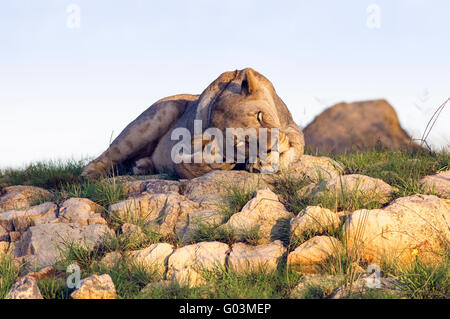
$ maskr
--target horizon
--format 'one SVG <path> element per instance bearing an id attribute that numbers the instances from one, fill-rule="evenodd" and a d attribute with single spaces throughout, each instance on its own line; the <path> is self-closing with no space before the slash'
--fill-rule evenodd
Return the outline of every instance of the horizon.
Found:
<path id="1" fill-rule="evenodd" d="M 412 138 L 420 138 L 432 114 L 450 95 L 448 84 L 450 45 L 445 40 L 450 23 L 446 16 L 450 3 L 443 0 L 428 2 L 422 0 L 372 1 L 350 1 L 346 7 L 329 0 L 320 8 L 306 1 L 285 1 L 283 5 L 264 1 L 179 1 L 176 5 L 157 1 L 65 1 L 50 0 L 39 2 L 21 0 L 0 4 L 0 38 L 2 42 L 0 53 L 0 130 L 1 168 L 18 167 L 40 160 L 96 157 L 107 148 L 112 137 L 117 137 L 121 130 L 158 99 L 180 93 L 199 94 L 223 72 L 251 67 L 268 78 L 292 113 L 294 121 L 303 128 L 325 109 L 338 103 L 380 99 L 386 99 L 395 109 L 402 126 Z M 428 140 L 435 150 L 450 149 L 450 110 L 448 106 L 441 114 Z"/>

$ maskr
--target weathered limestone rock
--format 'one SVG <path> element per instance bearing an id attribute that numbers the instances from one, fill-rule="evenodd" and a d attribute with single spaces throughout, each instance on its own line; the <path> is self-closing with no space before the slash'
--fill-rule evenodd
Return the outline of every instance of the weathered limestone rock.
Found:
<path id="1" fill-rule="evenodd" d="M 308 155 L 302 155 L 297 162 L 290 164 L 290 166 L 276 174 L 263 174 L 261 175 L 264 181 L 271 184 L 282 174 L 287 174 L 292 177 L 309 180 L 310 182 L 315 183 L 320 182 L 318 181 L 337 177 L 342 174 L 343 169 L 340 164 L 330 158 L 322 156 L 321 157 Z"/>
<path id="2" fill-rule="evenodd" d="M 92 224 L 101 224 L 105 225 L 108 223 L 101 216 L 102 208 L 101 206 L 88 199 L 82 198 L 72 198 L 65 201 L 62 205 L 59 212 L 59 218 L 60 222 L 69 223 L 77 223 L 82 226 L 86 226 Z"/>
<path id="3" fill-rule="evenodd" d="M 141 228 L 140 226 L 128 223 L 124 223 L 121 227 L 121 232 L 120 236 L 121 238 L 129 241 L 130 242 L 140 242 L 146 238 L 145 234 L 143 233 Z"/>
<path id="4" fill-rule="evenodd" d="M 309 206 L 304 209 L 295 217 L 290 221 L 291 228 L 291 232 L 296 236 L 300 237 L 305 234 L 311 233 L 320 234 L 326 231 L 334 230 L 338 228 L 340 223 L 339 215 L 326 208 L 324 208 L 317 206 Z"/>
<path id="5" fill-rule="evenodd" d="M 94 275 L 84 279 L 80 283 L 80 287 L 76 290 L 70 295 L 72 299 L 116 299 L 117 297 L 115 286 L 110 276 L 106 274 L 101 275 Z"/>
<path id="6" fill-rule="evenodd" d="M 184 196 L 173 192 L 162 194 L 151 194 L 145 193 L 138 197 L 121 202 L 110 206 L 109 210 L 112 215 L 123 220 L 138 221 L 140 220 L 153 225 L 162 235 L 172 235 L 181 236 L 184 232 L 185 228 L 188 223 L 189 214 L 195 211 L 200 211 L 211 208 L 197 202 L 191 201 Z"/>
<path id="7" fill-rule="evenodd" d="M 432 195 L 415 195 L 396 199 L 383 209 L 365 210 L 359 210 L 352 213 L 344 226 L 349 248 L 357 248 L 361 250 L 362 257 L 370 261 L 379 261 L 385 258 L 400 262 L 410 262 L 418 254 L 423 261 L 439 259 L 439 252 L 442 252 L 450 240 L 450 208 L 444 200 Z"/>
<path id="8" fill-rule="evenodd" d="M 254 174 L 243 171 L 224 171 L 216 170 L 208 173 L 202 176 L 187 181 L 185 185 L 185 196 L 191 200 L 196 201 L 201 201 L 214 194 L 223 196 L 227 194 L 228 189 L 232 186 L 245 189 L 265 188 L 267 185 L 261 178 L 262 174 Z"/>
<path id="9" fill-rule="evenodd" d="M 10 240 L 11 242 L 15 242 L 19 241 L 20 237 L 21 237 L 21 233 L 16 231 L 11 231 L 9 234 Z"/>
<path id="10" fill-rule="evenodd" d="M 145 267 L 149 267 L 153 270 L 157 271 L 162 276 L 165 272 L 168 258 L 173 252 L 173 246 L 167 243 L 156 243 L 158 244 L 153 244 L 146 248 L 134 251 L 129 252 L 128 255 L 131 261 L 137 264 Z"/>
<path id="11" fill-rule="evenodd" d="M 0 241 L 0 258 L 4 257 L 2 256 L 10 255 L 14 250 L 14 244 L 6 241 Z"/>
<path id="12" fill-rule="evenodd" d="M 35 265 L 38 269 L 53 265 L 60 256 L 60 249 L 64 249 L 67 243 L 75 242 L 80 245 L 87 248 L 93 248 L 101 243 L 104 237 L 113 233 L 107 226 L 98 224 L 81 227 L 80 225 L 72 223 L 53 223 L 49 224 L 44 224 L 30 227 L 21 237 L 20 241 L 17 242 L 15 248 L 15 255 L 19 257 L 31 255 L 34 257 Z"/>
<path id="13" fill-rule="evenodd" d="M 10 232 L 14 231 L 23 232 L 27 230 L 31 225 L 38 225 L 56 221 L 57 205 L 51 202 L 47 202 L 40 205 L 31 207 L 27 209 L 21 210 L 15 210 L 7 211 L 1 214 L 0 215 L 0 225 L 8 231 Z"/>
<path id="14" fill-rule="evenodd" d="M 9 233 L 4 227 L 0 225 L 0 241 L 9 241 Z"/>
<path id="15" fill-rule="evenodd" d="M 421 185 L 423 185 L 427 191 L 433 191 L 438 194 L 444 197 L 450 198 L 450 170 L 446 170 L 438 173 L 434 175 L 427 176 L 421 179 L 420 181 Z"/>
<path id="16" fill-rule="evenodd" d="M 186 220 L 185 218 L 184 229 L 182 220 L 178 223 L 177 232 L 178 237 L 182 240 L 183 243 L 190 243 L 196 233 L 204 227 L 216 227 L 224 223 L 224 217 L 222 213 L 215 210 L 208 209 L 206 210 L 201 210 L 195 211 L 188 213 Z"/>
<path id="17" fill-rule="evenodd" d="M 299 269 L 303 272 L 308 273 L 313 273 L 317 271 L 319 266 L 327 260 L 331 256 L 335 256 L 343 250 L 343 246 L 339 240 L 333 237 L 327 236 L 316 236 L 305 242 L 288 255 L 287 263 L 290 268 L 295 269 Z"/>
<path id="18" fill-rule="evenodd" d="M 244 239 L 247 234 L 255 229 L 258 233 L 259 237 L 258 243 L 261 244 L 268 243 L 276 239 L 280 239 L 286 230 L 287 220 L 294 216 L 292 213 L 288 212 L 281 202 L 279 202 L 278 196 L 268 189 L 267 189 L 257 191 L 252 199 L 243 207 L 241 211 L 233 215 L 227 223 L 219 227 L 221 229 L 231 231 L 237 236 Z"/>
<path id="19" fill-rule="evenodd" d="M 193 287 L 206 283 L 202 275 L 204 270 L 213 270 L 219 267 L 225 267 L 226 256 L 229 250 L 229 245 L 219 242 L 201 242 L 201 243 L 185 246 L 177 249 L 169 256 L 168 265 L 167 279 L 171 280 L 175 280 L 182 285 L 189 285 Z"/>
<path id="20" fill-rule="evenodd" d="M 113 252 L 112 252 L 105 254 L 105 256 L 100 260 L 99 265 L 108 268 L 112 268 L 120 261 L 122 257 L 121 253 L 115 251 Z"/>
<path id="21" fill-rule="evenodd" d="M 48 191 L 44 189 L 32 186 L 10 186 L 3 188 L 0 198 L 0 211 L 15 210 L 25 209 L 31 207 L 37 202 L 50 201 L 54 199 L 54 195 Z"/>
<path id="22" fill-rule="evenodd" d="M 28 276 L 20 277 L 12 287 L 8 294 L 8 299 L 43 299 L 38 286 L 35 278 Z"/>
<path id="23" fill-rule="evenodd" d="M 351 174 L 349 175 L 344 175 L 333 178 L 314 184 L 309 185 L 299 191 L 299 194 L 303 196 L 312 196 L 319 197 L 325 193 L 334 194 L 339 194 L 344 191 L 345 192 L 356 193 L 359 195 L 379 201 L 381 203 L 385 203 L 389 201 L 393 191 L 391 186 L 383 181 L 378 179 L 363 175 L 355 174 Z"/>
<path id="24" fill-rule="evenodd" d="M 282 258 L 286 251 L 281 241 L 278 240 L 271 243 L 257 246 L 253 246 L 242 243 L 233 244 L 231 253 L 228 258 L 228 265 L 234 272 L 244 273 L 260 271 L 266 271 L 268 272 L 277 270 L 277 268 Z"/>

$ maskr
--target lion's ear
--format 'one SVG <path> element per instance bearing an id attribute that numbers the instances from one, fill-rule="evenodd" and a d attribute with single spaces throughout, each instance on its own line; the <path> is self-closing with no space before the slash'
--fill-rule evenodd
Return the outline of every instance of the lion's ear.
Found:
<path id="1" fill-rule="evenodd" d="M 259 82 L 251 69 L 246 72 L 246 76 L 245 78 L 242 82 L 241 89 L 241 93 L 249 95 L 254 94 L 260 89 L 260 85 Z"/>

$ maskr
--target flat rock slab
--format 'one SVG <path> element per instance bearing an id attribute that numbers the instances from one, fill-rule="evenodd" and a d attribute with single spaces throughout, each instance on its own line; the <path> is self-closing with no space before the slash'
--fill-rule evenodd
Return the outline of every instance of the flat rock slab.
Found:
<path id="1" fill-rule="evenodd" d="M 88 199 L 84 198 L 70 198 L 64 202 L 60 208 L 59 213 L 59 221 L 67 223 L 77 223 L 82 226 L 86 226 L 92 224 L 102 224 L 106 225 L 108 223 L 101 217 L 101 213 L 103 209 L 101 206 Z"/>
<path id="2" fill-rule="evenodd" d="M 70 223 L 52 223 L 50 224 L 44 224 L 30 227 L 22 236 L 15 246 L 15 253 L 16 257 L 31 256 L 35 266 L 39 269 L 54 265 L 60 257 L 61 253 L 60 249 L 64 250 L 66 244 L 73 242 L 87 248 L 92 248 L 100 244 L 106 235 L 113 233 L 107 226 L 96 224 L 82 227 L 78 224 Z"/>
<path id="3" fill-rule="evenodd" d="M 49 202 L 48 202 L 22 210 L 12 210 L 4 212 L 0 214 L 0 226 L 10 232 L 15 231 L 19 232 L 23 232 L 27 229 L 32 225 L 38 225 L 51 222 L 55 222 L 57 218 L 57 214 L 58 208 L 56 204 Z"/>
<path id="4" fill-rule="evenodd" d="M 311 233 L 320 234 L 326 231 L 332 231 L 338 228 L 340 223 L 340 219 L 338 214 L 328 209 L 317 206 L 309 206 L 304 209 L 295 217 L 290 221 L 291 231 L 296 237 L 301 237 L 305 234 Z"/>
<path id="5" fill-rule="evenodd" d="M 157 272 L 162 276 L 165 272 L 168 258 L 174 251 L 173 246 L 167 243 L 157 243 L 142 249 L 128 252 L 128 256 L 131 262 L 135 263 L 144 267 L 148 267 L 148 268 Z"/>

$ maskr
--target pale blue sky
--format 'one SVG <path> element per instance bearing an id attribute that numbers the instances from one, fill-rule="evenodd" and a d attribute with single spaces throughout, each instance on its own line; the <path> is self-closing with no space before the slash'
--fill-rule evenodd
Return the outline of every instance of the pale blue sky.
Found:
<path id="1" fill-rule="evenodd" d="M 195 0 L 185 1 L 138 1 L 84 0 L 64 1 L 0 0 L 0 167 L 21 165 L 38 159 L 96 156 L 106 148 L 112 132 L 117 136 L 126 125 L 159 98 L 179 93 L 199 93 L 223 71 L 252 67 L 268 77 L 290 109 L 296 122 L 304 126 L 328 106 L 338 102 L 378 98 L 386 98 L 396 108 L 403 126 L 415 137 L 419 137 L 434 109 L 450 95 L 450 18 L 450 2 L 446 0 L 328 1 Z M 436 147 L 448 146 L 450 142 L 450 105 L 439 120 L 429 139 Z M 68 28 L 66 8 L 74 2 L 81 10 L 81 28 Z M 380 28 L 369 28 L 367 8 L 373 3 L 381 8 Z"/>

